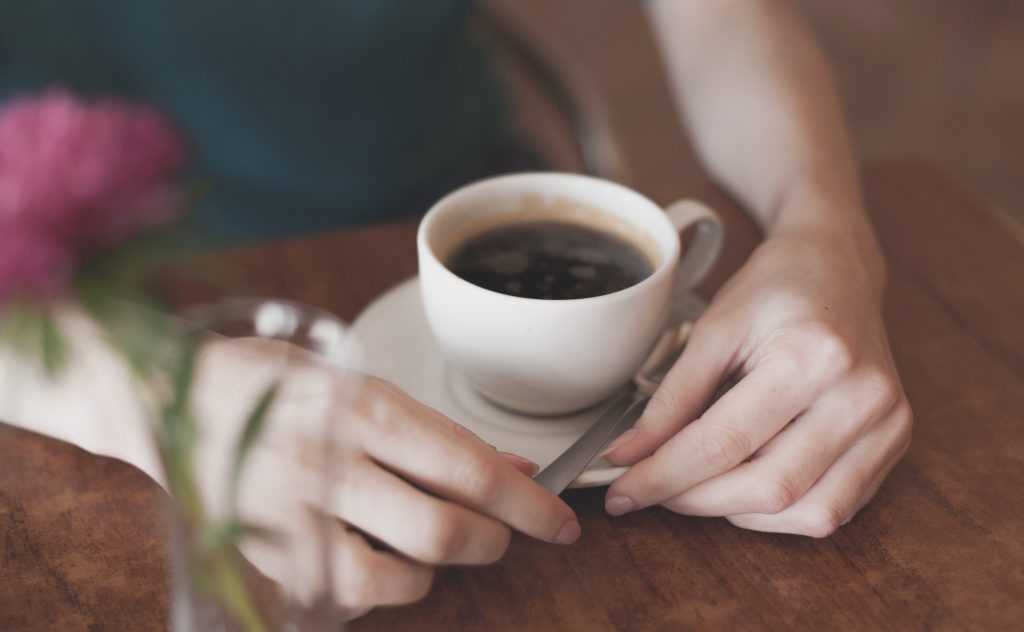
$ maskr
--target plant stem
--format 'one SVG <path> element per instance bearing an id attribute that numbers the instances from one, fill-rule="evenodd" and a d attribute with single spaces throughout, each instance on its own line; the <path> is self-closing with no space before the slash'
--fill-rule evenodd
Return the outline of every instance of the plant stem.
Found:
<path id="1" fill-rule="evenodd" d="M 236 560 L 230 551 L 225 550 L 218 553 L 212 561 L 211 573 L 215 588 L 222 602 L 227 608 L 238 623 L 248 632 L 266 632 L 267 628 L 263 622 L 251 598 L 242 573 Z"/>

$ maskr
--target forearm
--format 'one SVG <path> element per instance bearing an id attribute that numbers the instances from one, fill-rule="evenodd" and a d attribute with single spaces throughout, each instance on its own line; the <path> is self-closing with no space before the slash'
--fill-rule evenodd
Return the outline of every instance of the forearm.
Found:
<path id="1" fill-rule="evenodd" d="M 70 304 L 54 310 L 55 319 L 68 347 L 67 362 L 54 377 L 46 374 L 37 358 L 0 343 L 0 422 L 66 441 L 92 453 L 116 458 L 139 468 L 162 486 L 167 487 L 154 432 L 154 390 L 131 370 L 124 357 L 110 343 L 102 328 L 80 309 Z M 220 485 L 227 480 L 225 456 L 250 410 L 267 386 L 289 368 L 309 364 L 307 352 L 281 342 L 250 339 L 235 341 L 212 336 L 199 352 L 194 369 L 190 404 L 198 429 L 195 457 L 208 485 Z M 186 328 L 188 324 L 170 315 L 158 314 L 170 328 Z M 131 309 L 145 310 L 149 308 L 125 304 Z"/>
<path id="2" fill-rule="evenodd" d="M 716 180 L 741 200 L 768 236 L 809 233 L 852 246 L 880 278 L 882 264 L 863 210 L 854 156 L 842 116 L 836 87 L 824 56 L 787 2 L 766 0 L 652 0 L 646 4 L 656 38 L 664 56 L 670 83 L 679 109 L 703 162 Z"/>
<path id="3" fill-rule="evenodd" d="M 56 379 L 47 376 L 37 361 L 8 346 L 0 345 L 0 422 L 66 441 L 91 452 L 123 460 L 141 469 L 155 480 L 162 483 L 162 472 L 153 442 L 149 421 L 142 403 L 135 395 L 138 391 L 132 373 L 117 354 L 106 343 L 99 329 L 79 311 L 70 307 L 59 310 L 58 319 L 69 346 L 69 358 L 65 368 Z"/>

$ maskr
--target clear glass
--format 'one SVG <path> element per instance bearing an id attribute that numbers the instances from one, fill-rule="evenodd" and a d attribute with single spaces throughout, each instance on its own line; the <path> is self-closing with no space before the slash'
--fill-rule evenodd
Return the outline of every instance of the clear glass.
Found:
<path id="1" fill-rule="evenodd" d="M 201 336 L 196 347 L 196 380 L 203 392 L 192 396 L 197 438 L 192 458 L 195 487 L 201 491 L 204 518 L 200 521 L 180 493 L 171 500 L 171 614 L 173 630 L 339 630 L 345 615 L 335 607 L 338 569 L 332 566 L 332 534 L 341 526 L 330 514 L 309 507 L 332 507 L 332 482 L 341 471 L 337 440 L 359 384 L 357 344 L 344 323 L 329 312 L 290 301 L 261 298 L 236 298 L 185 309 L 181 315 L 193 331 L 208 330 L 217 333 Z M 210 526 L 233 523 L 244 523 L 230 549 L 245 553 L 224 558 L 237 560 L 244 581 L 233 581 L 234 573 L 205 557 L 204 543 L 222 531 Z M 240 469 L 237 458 L 248 429 L 255 429 Z M 263 421 L 250 425 L 262 402 L 270 402 Z M 228 590 L 209 589 L 211 579 Z"/>

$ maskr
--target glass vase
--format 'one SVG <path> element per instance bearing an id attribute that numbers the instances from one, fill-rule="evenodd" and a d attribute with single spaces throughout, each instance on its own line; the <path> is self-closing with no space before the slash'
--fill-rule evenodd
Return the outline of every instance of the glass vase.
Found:
<path id="1" fill-rule="evenodd" d="M 338 569 L 332 566 L 332 533 L 340 524 L 327 512 L 305 511 L 299 497 L 311 506 L 330 507 L 333 481 L 341 469 L 337 441 L 359 384 L 357 346 L 344 323 L 328 312 L 290 301 L 260 298 L 236 298 L 184 309 L 180 340 L 168 378 L 156 432 L 171 498 L 168 514 L 171 581 L 171 628 L 174 632 L 232 630 L 339 630 L 345 614 L 336 608 Z M 319 464 L 319 469 L 299 466 L 297 461 Z"/>

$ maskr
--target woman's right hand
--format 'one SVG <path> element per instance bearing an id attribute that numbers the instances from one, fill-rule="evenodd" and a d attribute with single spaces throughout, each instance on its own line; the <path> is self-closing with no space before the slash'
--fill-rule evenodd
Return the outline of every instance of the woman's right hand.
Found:
<path id="1" fill-rule="evenodd" d="M 242 550 L 259 569 L 283 585 L 296 598 L 307 602 L 324 591 L 317 514 L 333 516 L 331 539 L 333 599 L 353 617 L 379 605 L 403 604 L 418 600 L 428 592 L 436 565 L 493 563 L 502 557 L 509 544 L 511 528 L 549 543 L 569 544 L 580 536 L 580 527 L 573 512 L 563 501 L 530 480 L 536 466 L 518 457 L 501 453 L 437 411 L 422 405 L 389 382 L 366 377 L 348 394 L 349 404 L 323 408 L 324 392 L 345 392 L 328 383 L 340 378 L 310 362 L 291 367 L 285 375 L 266 427 L 247 464 L 239 497 L 241 519 L 280 533 L 282 542 L 243 541 Z M 280 360 L 282 344 L 255 340 L 232 340 L 215 343 L 202 354 L 195 407 L 199 420 L 219 420 L 215 426 L 206 421 L 207 438 L 197 452 L 197 470 L 204 475 L 204 495 L 211 511 L 224 505 L 229 460 L 245 411 L 227 409 L 235 402 L 254 402 L 274 377 L 275 359 Z M 330 432 L 308 421 L 331 414 Z M 325 460 L 325 441 L 330 440 L 330 458 Z M 303 353 L 291 347 L 292 358 Z"/>

